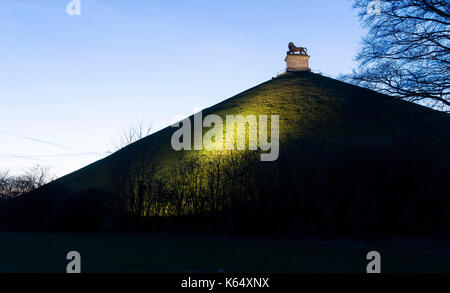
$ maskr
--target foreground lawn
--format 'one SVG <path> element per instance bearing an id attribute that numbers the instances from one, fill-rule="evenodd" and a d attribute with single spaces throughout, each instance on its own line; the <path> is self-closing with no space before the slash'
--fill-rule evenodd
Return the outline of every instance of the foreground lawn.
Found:
<path id="1" fill-rule="evenodd" d="M 83 272 L 219 272 L 365 272 L 367 262 L 365 258 L 368 251 L 373 250 L 381 251 L 382 272 L 450 272 L 450 253 L 447 248 L 430 249 L 423 246 L 405 245 L 405 241 L 401 241 L 402 248 L 384 244 L 370 244 L 346 240 L 334 241 L 319 241 L 283 238 L 230 237 L 158 234 L 61 234 L 0 232 L 0 272 L 55 272 L 64 273 L 68 262 L 65 258 L 67 253 L 72 250 L 80 251 Z M 416 243 L 424 243 L 430 245 L 430 241 L 412 241 Z"/>

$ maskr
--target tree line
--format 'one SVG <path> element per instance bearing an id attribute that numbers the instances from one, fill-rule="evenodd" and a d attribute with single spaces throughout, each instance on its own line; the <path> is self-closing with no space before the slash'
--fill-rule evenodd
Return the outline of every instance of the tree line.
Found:
<path id="1" fill-rule="evenodd" d="M 10 171 L 0 170 L 0 204 L 8 201 L 12 199 L 20 196 L 24 194 L 32 191 L 50 182 L 54 179 L 50 173 L 48 167 L 44 167 L 39 165 L 35 165 L 27 170 L 21 175 L 10 175 Z"/>
<path id="2" fill-rule="evenodd" d="M 115 182 L 112 194 L 117 210 L 119 229 L 134 229 L 152 231 L 184 231 L 218 233 L 285 233 L 326 236 L 366 234 L 407 233 L 437 233 L 450 230 L 450 199 L 446 191 L 450 189 L 446 164 L 450 159 L 433 155 L 433 150 L 427 142 L 406 139 L 401 142 L 390 140 L 367 139 L 352 141 L 309 140 L 284 149 L 283 154 L 277 162 L 260 162 L 257 152 L 189 152 L 169 167 L 163 168 L 162 164 L 143 157 L 135 161 L 131 160 L 125 166 L 125 159 L 117 165 L 111 182 Z"/>

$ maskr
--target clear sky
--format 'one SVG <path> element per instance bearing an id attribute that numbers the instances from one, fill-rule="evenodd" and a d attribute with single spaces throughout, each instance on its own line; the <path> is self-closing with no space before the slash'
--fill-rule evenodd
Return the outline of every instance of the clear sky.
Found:
<path id="1" fill-rule="evenodd" d="M 294 1 L 234 0 L 221 1 L 171 0 L 154 1 L 150 0 L 81 0 L 81 16 L 69 16 L 65 10 L 70 0 L 0 0 L 0 170 L 8 169 L 17 174 L 35 164 L 49 166 L 54 174 L 60 176 L 76 170 L 105 156 L 112 149 L 112 141 L 126 125 L 138 120 L 153 122 L 153 130 L 158 130 L 170 124 L 175 117 L 191 114 L 197 109 L 209 106 L 269 79 L 285 68 L 284 59 L 289 41 L 308 48 L 311 69 L 332 77 L 349 72 L 360 41 L 362 30 L 350 0 L 298 0 Z"/>

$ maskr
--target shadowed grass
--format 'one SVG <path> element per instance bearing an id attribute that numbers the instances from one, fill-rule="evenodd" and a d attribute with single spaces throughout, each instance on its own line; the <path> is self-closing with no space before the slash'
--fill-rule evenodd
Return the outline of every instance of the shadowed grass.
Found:
<path id="1" fill-rule="evenodd" d="M 284 238 L 258 238 L 254 237 L 232 238 L 209 236 L 150 234 L 65 234 L 27 233 L 10 233 L 2 232 L 0 236 L 0 272 L 45 272 L 64 273 L 68 262 L 65 258 L 68 251 L 75 250 L 81 252 L 82 272 L 137 272 L 141 273 L 180 272 L 267 272 L 271 273 L 284 272 L 354 272 L 358 273 L 365 272 L 367 262 L 365 258 L 368 251 L 373 250 L 381 251 L 382 272 L 450 272 L 450 252 L 419 251 L 418 248 L 405 250 L 383 247 L 383 245 L 373 246 L 356 245 L 346 241 L 340 242 L 330 242 Z"/>

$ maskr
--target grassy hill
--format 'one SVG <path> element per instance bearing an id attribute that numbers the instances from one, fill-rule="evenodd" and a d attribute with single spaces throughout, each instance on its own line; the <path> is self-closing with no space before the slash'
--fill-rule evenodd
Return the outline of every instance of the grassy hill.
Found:
<path id="1" fill-rule="evenodd" d="M 252 159 L 241 159 L 245 154 L 238 154 L 239 159 L 226 160 L 228 154 L 204 151 L 174 151 L 170 143 L 172 134 L 177 128 L 168 127 L 118 151 L 108 157 L 61 178 L 37 191 L 12 201 L 1 213 L 3 226 L 69 229 L 115 229 L 119 226 L 114 198 L 124 186 L 122 173 L 139 165 L 159 165 L 152 174 L 163 187 L 157 192 L 157 186 L 146 185 L 146 202 L 149 206 L 145 213 L 138 215 L 129 206 L 124 208 L 128 225 L 134 216 L 140 218 L 140 226 L 152 230 L 158 222 L 157 229 L 197 229 L 209 231 L 292 231 L 311 234 L 404 232 L 417 233 L 447 231 L 450 226 L 449 211 L 450 170 L 450 115 L 397 99 L 309 72 L 299 72 L 281 75 L 202 111 L 204 116 L 214 113 L 225 119 L 226 115 L 280 115 L 280 158 L 275 162 L 257 162 Z M 207 161 L 199 163 L 191 158 L 207 156 Z M 129 192 L 139 192 L 133 180 Z M 216 223 L 205 227 L 204 221 Z M 216 218 L 226 219 L 219 223 L 214 222 Z M 218 167 L 217 173 L 213 173 L 213 165 Z M 203 172 L 194 178 L 197 169 Z"/>
<path id="2" fill-rule="evenodd" d="M 315 74 L 304 72 L 286 74 L 250 89 L 203 111 L 204 116 L 214 113 L 220 115 L 224 120 L 226 115 L 250 114 L 259 115 L 280 115 L 280 142 L 285 143 L 292 143 L 303 138 L 326 138 L 324 139 L 377 137 L 384 139 L 400 136 L 415 135 L 437 135 L 436 142 L 440 143 L 440 139 L 448 139 L 450 131 L 450 116 L 421 106 L 399 100 Z M 109 185 L 106 174 L 111 163 L 116 158 L 117 154 L 113 154 L 105 159 L 94 163 L 80 170 L 61 178 L 58 182 L 68 186 L 70 191 L 82 190 L 95 187 L 108 188 Z M 138 142 L 154 156 L 169 163 L 176 159 L 180 156 L 171 149 L 170 138 L 175 129 L 168 127 Z M 133 146 L 129 146 L 120 151 L 129 156 L 133 156 Z"/>

